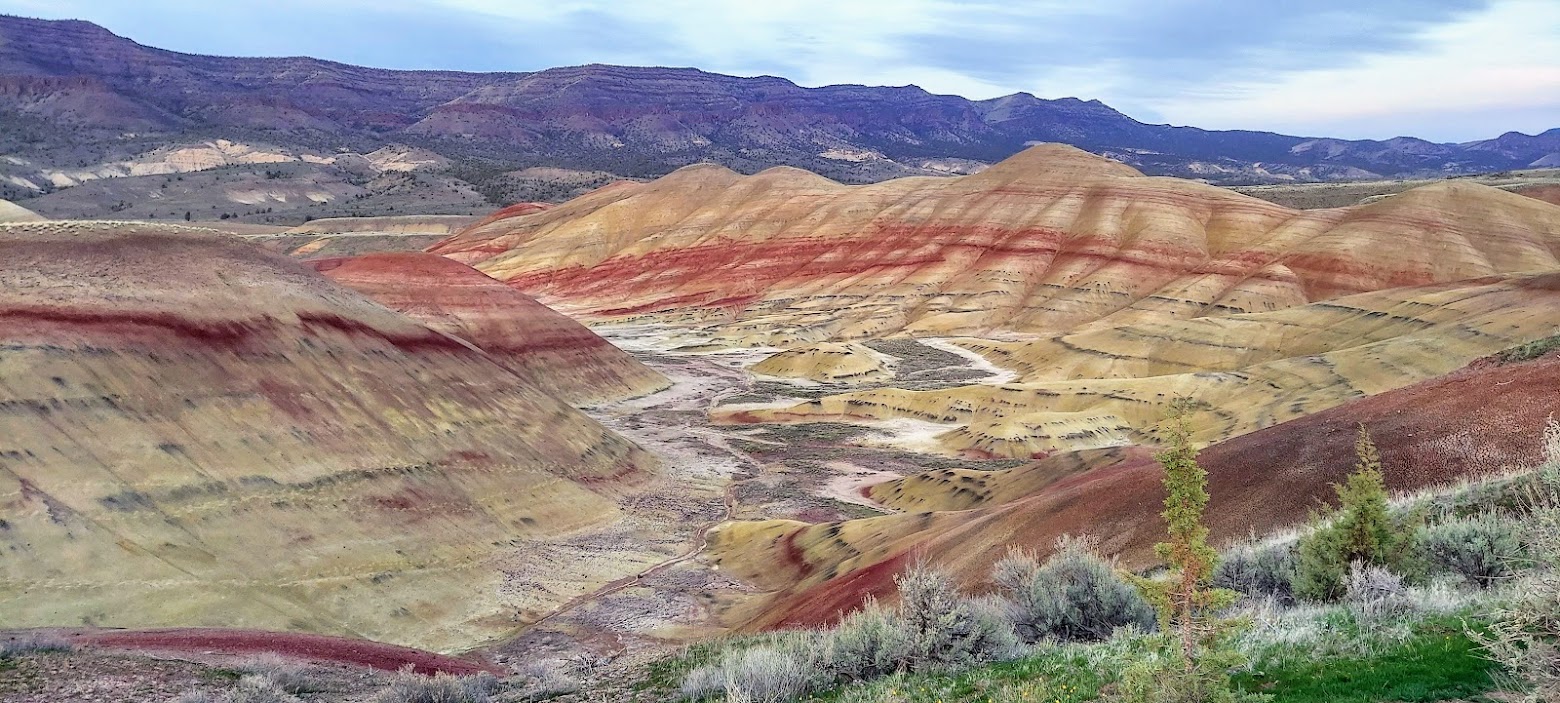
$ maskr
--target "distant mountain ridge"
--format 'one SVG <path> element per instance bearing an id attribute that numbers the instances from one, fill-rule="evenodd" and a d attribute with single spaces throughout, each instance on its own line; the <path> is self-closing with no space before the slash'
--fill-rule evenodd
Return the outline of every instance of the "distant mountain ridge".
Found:
<path id="1" fill-rule="evenodd" d="M 1560 127 L 1535 136 L 1513 133 L 1466 144 L 1438 144 L 1408 137 L 1379 141 L 1295 137 L 1258 131 L 1215 131 L 1141 123 L 1095 100 L 1045 99 L 1022 93 L 981 101 L 930 93 L 919 88 L 842 85 L 806 88 L 777 77 L 740 78 L 689 69 L 589 65 L 523 73 L 385 70 L 307 58 L 226 58 L 185 54 L 143 46 L 89 22 L 0 17 L 0 157 L 17 156 L 33 168 L 88 166 L 192 141 L 228 138 L 292 149 L 368 152 L 388 144 L 406 144 L 435 151 L 457 163 L 454 169 L 475 186 L 499 173 L 540 165 L 648 178 L 700 160 L 720 163 L 745 173 L 780 164 L 798 166 L 844 182 L 869 182 L 898 176 L 971 172 L 1039 142 L 1064 142 L 1132 165 L 1148 173 L 1199 178 L 1222 184 L 1461 174 L 1560 163 Z M 16 174 L 0 197 L 27 198 L 25 180 L 41 192 L 51 188 L 0 160 L 0 182 Z"/>

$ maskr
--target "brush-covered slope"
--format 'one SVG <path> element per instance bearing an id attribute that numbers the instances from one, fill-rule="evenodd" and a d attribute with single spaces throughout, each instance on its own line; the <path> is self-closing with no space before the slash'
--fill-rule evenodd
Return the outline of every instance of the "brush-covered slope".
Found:
<path id="1" fill-rule="evenodd" d="M 1479 279 L 1366 293 L 1277 311 L 1206 318 L 1148 320 L 1116 327 L 1096 325 L 1071 335 L 1017 342 L 966 339 L 957 343 L 1019 373 L 1017 382 L 924 391 L 881 388 L 829 396 L 801 404 L 724 410 L 714 416 L 720 423 L 917 420 L 940 428 L 935 449 L 941 453 L 1024 458 L 1054 452 L 1150 442 L 1173 400 L 1186 396 L 1202 403 L 1189 418 L 1199 442 L 1219 441 L 1332 407 L 1347 401 L 1439 376 L 1501 349 L 1551 335 L 1560 312 L 1560 288 L 1553 273 Z"/>
<path id="2" fill-rule="evenodd" d="M 0 226 L 0 463 L 0 627 L 85 624 L 123 626 L 225 626 L 344 634 L 441 650 L 462 648 L 508 632 L 522 619 L 635 568 L 606 566 L 586 579 L 553 565 L 531 585 L 510 583 L 536 545 L 620 520 L 617 498 L 650 479 L 651 457 L 466 343 L 400 315 L 294 262 L 210 230 L 120 223 L 47 223 Z"/>
<path id="3" fill-rule="evenodd" d="M 1144 176 L 1127 166 L 1061 145 L 1041 145 L 974 175 L 948 179 L 912 178 L 848 187 L 796 169 L 778 168 L 747 177 L 716 166 L 692 166 L 647 184 L 617 183 L 540 214 L 501 219 L 473 227 L 430 250 L 468 263 L 526 292 L 596 319 L 669 322 L 716 343 L 782 346 L 894 334 L 985 336 L 1001 332 L 1054 334 L 1086 325 L 1274 310 L 1369 291 L 1506 273 L 1560 268 L 1560 207 L 1476 184 L 1443 182 L 1357 209 L 1298 211 L 1195 182 Z"/>
<path id="4" fill-rule="evenodd" d="M 1129 566 L 1153 563 L 1152 545 L 1163 537 L 1161 471 L 1147 447 L 1137 446 L 1058 454 L 1015 469 L 992 471 L 937 470 L 874 486 L 869 495 L 906 513 L 816 526 L 784 521 L 728 523 L 711 537 L 721 569 L 744 575 L 782 593 L 752 625 L 815 623 L 831 619 L 869 594 L 892 596 L 892 575 L 919 556 L 944 565 L 973 585 L 986 582 L 990 565 L 1013 543 L 1046 552 L 1058 535 L 1087 533 L 1101 538 L 1105 551 L 1121 554 Z M 1335 499 L 1331 486 L 1353 470 L 1355 431 L 1365 424 L 1381 450 L 1386 481 L 1393 490 L 1411 490 L 1532 467 L 1542 460 L 1543 423 L 1560 404 L 1560 351 L 1516 362 L 1485 358 L 1447 375 L 1348 403 L 1211 446 L 1200 453 L 1199 462 L 1209 473 L 1210 505 L 1206 517 L 1216 543 L 1299 523 L 1319 501 Z M 1546 285 L 1560 291 L 1560 276 L 1549 276 Z"/>
<path id="5" fill-rule="evenodd" d="M 575 321 L 464 264 L 431 254 L 415 252 L 371 254 L 352 258 L 316 260 L 310 263 L 326 276 L 432 328 L 470 342 L 525 379 L 573 404 L 589 404 L 646 394 L 667 387 L 669 381 Z"/>
<path id="6" fill-rule="evenodd" d="M 5 200 L 0 200 L 0 223 L 28 222 L 41 221 L 43 217 L 25 208 Z"/>

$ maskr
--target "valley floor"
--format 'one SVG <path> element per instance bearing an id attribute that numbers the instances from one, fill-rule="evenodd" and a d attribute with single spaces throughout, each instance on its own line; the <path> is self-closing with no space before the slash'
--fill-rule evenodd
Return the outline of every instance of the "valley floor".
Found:
<path id="1" fill-rule="evenodd" d="M 598 332 L 674 382 L 671 387 L 651 395 L 585 409 L 593 418 L 656 455 L 664 487 L 645 491 L 641 500 L 664 500 L 687 519 L 667 530 L 685 541 L 656 547 L 665 557 L 575 598 L 534 620 L 519 636 L 490 650 L 501 664 L 537 659 L 622 658 L 632 662 L 660 656 L 688 642 L 728 632 L 768 594 L 726 574 L 703 557 L 707 532 L 727 520 L 788 519 L 817 523 L 894 513 L 865 495 L 867 486 L 933 468 L 964 464 L 889 447 L 890 429 L 837 424 L 732 426 L 710 424 L 710 409 L 741 403 L 790 403 L 841 389 L 753 376 L 747 369 L 774 350 L 754 349 L 670 353 L 661 331 L 653 327 L 598 328 Z M 887 344 L 883 349 L 927 383 L 989 375 L 996 370 L 972 354 L 951 352 L 942 345 L 905 342 Z M 575 544 L 580 553 L 610 549 L 610 544 Z M 936 357 L 940 363 L 913 365 L 916 353 Z M 569 551 L 559 549 L 554 559 L 569 560 Z"/>

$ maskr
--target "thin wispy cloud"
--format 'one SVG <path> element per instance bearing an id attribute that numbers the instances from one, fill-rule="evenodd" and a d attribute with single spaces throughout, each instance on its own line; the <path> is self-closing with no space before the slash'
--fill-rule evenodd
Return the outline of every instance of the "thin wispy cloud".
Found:
<path id="1" fill-rule="evenodd" d="M 776 3 L 733 3 L 722 0 L 424 0 L 390 3 L 361 0 L 276 0 L 262 4 L 171 0 L 0 0 L 0 12 L 92 20 L 143 43 L 188 52 L 234 55 L 303 55 L 391 68 L 527 71 L 585 63 L 692 66 L 723 73 L 784 76 L 806 86 L 845 83 L 918 86 L 980 99 L 1024 90 L 1044 97 L 1098 98 L 1139 119 L 1201 126 L 1379 138 L 1407 134 L 1452 141 L 1486 137 L 1511 129 L 1534 132 L 1560 125 L 1560 4 L 1549 0 L 1315 0 L 1275 3 L 1233 3 L 1220 0 L 1101 0 L 1089 4 L 1048 0 L 1014 3 L 995 0 L 798 0 Z"/>

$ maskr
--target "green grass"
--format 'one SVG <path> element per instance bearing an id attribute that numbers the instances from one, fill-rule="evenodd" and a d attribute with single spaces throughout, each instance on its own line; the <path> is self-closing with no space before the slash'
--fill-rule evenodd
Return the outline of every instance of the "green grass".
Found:
<path id="1" fill-rule="evenodd" d="M 1261 660 L 1253 663 L 1256 673 L 1238 676 L 1236 681 L 1248 690 L 1273 694 L 1275 703 L 1375 703 L 1387 701 L 1410 703 L 1467 699 L 1495 690 L 1495 665 L 1483 657 L 1478 647 L 1456 622 L 1428 622 L 1417 628 L 1411 637 L 1395 645 L 1383 645 L 1381 651 L 1369 656 L 1310 658 L 1302 656 L 1283 656 L 1281 665 L 1267 665 Z"/>
<path id="2" fill-rule="evenodd" d="M 1423 621 L 1402 641 L 1378 641 L 1349 627 L 1340 628 L 1337 638 L 1357 643 L 1367 655 L 1319 655 L 1302 646 L 1272 646 L 1256 658 L 1251 673 L 1238 675 L 1234 681 L 1244 689 L 1273 695 L 1273 703 L 1421 703 L 1477 699 L 1495 690 L 1496 667 L 1488 661 L 1455 618 L 1440 618 Z M 806 699 L 810 703 L 1014 703 L 1024 701 L 1075 703 L 1098 700 L 1114 686 L 1117 674 L 1129 662 L 1131 646 L 1100 644 L 1046 648 L 1027 658 L 958 672 L 898 675 L 874 681 L 849 684 Z M 682 676 L 698 662 L 707 661 L 714 650 L 701 650 L 673 661 L 658 662 L 658 688 L 674 691 Z"/>

